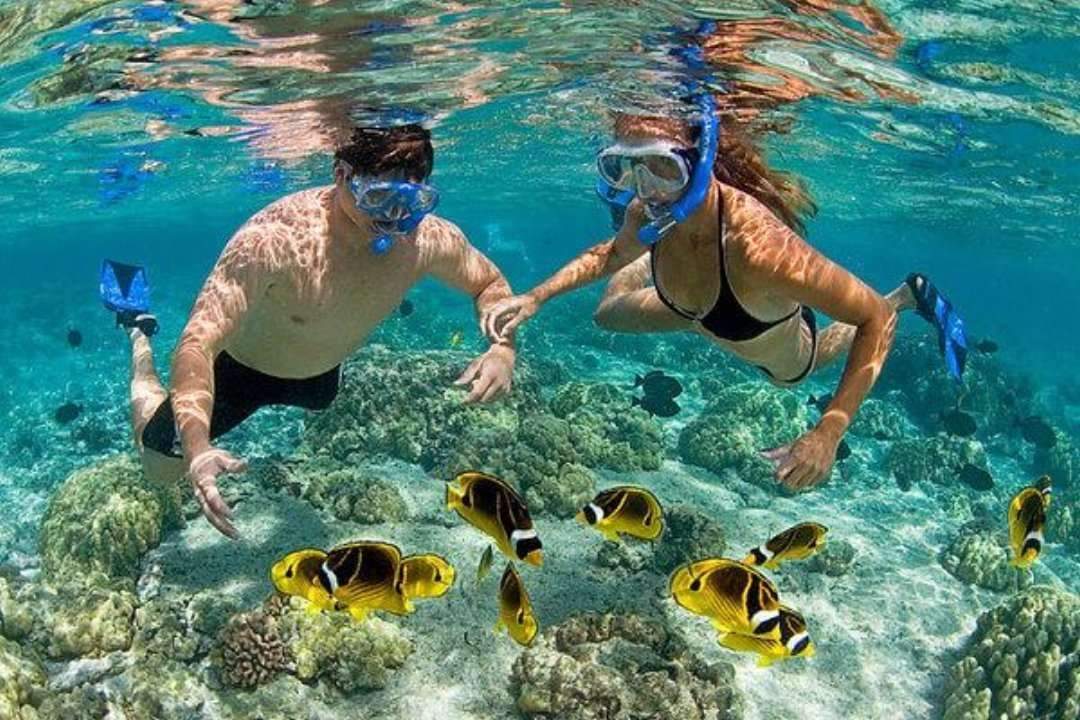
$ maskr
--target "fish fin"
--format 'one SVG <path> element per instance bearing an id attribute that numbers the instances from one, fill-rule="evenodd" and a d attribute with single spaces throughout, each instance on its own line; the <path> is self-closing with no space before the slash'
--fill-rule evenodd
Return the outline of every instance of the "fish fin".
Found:
<path id="1" fill-rule="evenodd" d="M 305 606 L 305 610 L 306 614 L 311 615 L 318 615 L 323 612 L 323 608 L 314 602 L 308 601 Z"/>
<path id="2" fill-rule="evenodd" d="M 781 563 L 775 557 L 765 562 L 762 566 L 763 567 L 769 570 L 774 571 L 778 569 Z"/>
<path id="3" fill-rule="evenodd" d="M 463 490 L 456 485 L 453 481 L 447 483 L 446 490 L 446 507 L 449 511 L 461 506 L 461 501 L 464 496 Z"/>
<path id="4" fill-rule="evenodd" d="M 642 405 L 642 400 L 639 398 L 635 396 L 634 395 L 631 399 L 632 403 L 632 407 L 637 407 Z"/>
<path id="5" fill-rule="evenodd" d="M 634 387 L 640 387 L 644 382 L 644 378 L 639 374 L 635 374 L 635 380 Z"/>
<path id="6" fill-rule="evenodd" d="M 623 542 L 618 532 L 612 528 L 609 527 L 601 529 L 602 535 L 607 541 L 622 544 Z"/>
<path id="7" fill-rule="evenodd" d="M 718 639 L 719 644 L 728 649 L 738 652 L 746 652 L 758 654 L 760 656 L 765 656 L 769 647 L 777 641 L 771 641 L 756 637 L 730 632 L 722 633 Z"/>
<path id="8" fill-rule="evenodd" d="M 763 654 L 759 654 L 758 658 L 756 663 L 758 667 L 763 668 L 771 667 L 776 660 L 771 656 Z"/>
<path id="9" fill-rule="evenodd" d="M 370 612 L 368 609 L 357 605 L 348 605 L 347 610 L 356 622 L 361 623 L 365 621 Z"/>

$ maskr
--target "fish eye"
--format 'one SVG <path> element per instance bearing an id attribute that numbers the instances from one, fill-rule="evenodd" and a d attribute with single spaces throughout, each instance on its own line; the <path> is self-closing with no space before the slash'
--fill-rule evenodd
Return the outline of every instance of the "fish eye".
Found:
<path id="1" fill-rule="evenodd" d="M 519 625 L 525 625 L 525 614 L 524 609 L 520 609 L 517 614 L 516 620 Z"/>
<path id="2" fill-rule="evenodd" d="M 695 578 L 690 584 L 689 588 L 692 592 L 696 592 L 700 591 L 701 587 L 701 578 Z"/>
<path id="3" fill-rule="evenodd" d="M 294 570 L 293 566 L 289 566 L 286 570 L 285 575 L 286 578 L 292 578 L 294 575 Z"/>
<path id="4" fill-rule="evenodd" d="M 441 572 L 437 569 L 436 568 L 434 575 L 434 581 L 437 582 L 442 582 L 442 576 Z"/>

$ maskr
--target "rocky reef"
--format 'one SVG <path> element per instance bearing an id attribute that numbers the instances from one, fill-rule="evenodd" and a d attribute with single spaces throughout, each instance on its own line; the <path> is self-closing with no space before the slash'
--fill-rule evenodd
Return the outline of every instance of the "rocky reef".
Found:
<path id="1" fill-rule="evenodd" d="M 725 662 L 708 662 L 694 655 L 685 644 L 660 622 L 633 615 L 578 615 L 544 631 L 535 644 L 520 655 L 513 665 L 512 690 L 517 699 L 517 708 L 527 717 L 556 717 L 566 720 L 631 720 L 639 717 L 654 720 L 736 720 L 742 717 L 742 700 L 734 684 L 734 668 Z"/>
<path id="2" fill-rule="evenodd" d="M 1046 586 L 1035 586 L 1013 596 L 998 607 L 982 615 L 963 657 L 952 667 L 945 682 L 942 719 L 947 720 L 1017 720 L 1035 718 L 1046 720 L 1072 720 L 1080 716 L 1080 666 L 1076 663 L 1080 649 L 1080 598 L 1073 594 Z"/>
<path id="3" fill-rule="evenodd" d="M 739 384 L 721 389 L 697 418 L 688 423 L 679 436 L 678 447 L 681 458 L 686 462 L 703 467 L 715 473 L 733 472 L 741 479 L 778 492 L 782 486 L 775 481 L 771 464 L 760 456 L 760 452 L 793 441 L 810 426 L 810 419 L 806 405 L 797 394 L 757 382 Z"/>
<path id="4" fill-rule="evenodd" d="M 1014 567 L 1010 563 L 1011 553 L 1005 541 L 1006 537 L 1003 529 L 988 527 L 985 522 L 974 521 L 962 527 L 952 542 L 942 553 L 940 559 L 942 565 L 948 572 L 961 581 L 995 591 L 1011 591 L 1025 588 L 1033 584 L 1031 571 Z"/>
<path id="5" fill-rule="evenodd" d="M 979 441 L 939 434 L 934 436 L 900 440 L 891 444 L 885 459 L 885 466 L 895 478 L 899 487 L 905 490 L 920 482 L 927 482 L 933 485 L 957 487 L 963 485 L 956 479 L 963 465 L 970 464 L 984 469 L 987 465 L 986 453 Z"/>

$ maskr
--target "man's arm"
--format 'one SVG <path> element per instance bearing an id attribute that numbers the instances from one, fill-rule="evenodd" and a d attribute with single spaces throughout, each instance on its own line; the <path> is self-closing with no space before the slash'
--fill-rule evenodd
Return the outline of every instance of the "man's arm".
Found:
<path id="1" fill-rule="evenodd" d="M 421 259 L 423 269 L 441 281 L 472 297 L 477 315 L 481 322 L 481 332 L 490 338 L 492 344 L 488 351 L 472 362 L 458 380 L 457 384 L 472 384 L 471 390 L 465 402 L 489 401 L 509 391 L 515 355 L 513 336 L 497 338 L 484 328 L 483 322 L 489 315 L 489 310 L 498 302 L 512 296 L 511 289 L 503 274 L 493 262 L 468 242 L 464 234 L 458 227 L 437 217 L 426 230 Z"/>
<path id="2" fill-rule="evenodd" d="M 226 535 L 235 536 L 235 531 L 228 519 L 230 512 L 216 489 L 216 476 L 222 472 L 237 472 L 243 470 L 243 463 L 221 451 L 213 450 L 210 439 L 210 425 L 215 392 L 213 366 L 215 358 L 264 290 L 267 279 L 264 271 L 254 259 L 261 233 L 246 225 L 229 242 L 200 291 L 174 353 L 171 369 L 171 399 L 186 470 L 195 490 L 196 498 L 209 521 Z"/>
<path id="3" fill-rule="evenodd" d="M 795 457 L 791 464 L 780 463 L 779 476 L 788 484 L 798 487 L 818 482 L 831 467 L 837 446 L 861 404 L 875 383 L 891 348 L 897 321 L 896 313 L 883 297 L 850 272 L 828 259 L 776 219 L 767 240 L 751 239 L 745 253 L 750 282 L 778 296 L 788 298 L 821 311 L 836 321 L 856 327 L 855 335 L 838 388 L 816 427 L 795 445 L 811 437 L 819 441 L 818 448 L 804 447 L 805 457 Z M 827 463 L 820 456 L 819 450 L 828 449 Z"/>

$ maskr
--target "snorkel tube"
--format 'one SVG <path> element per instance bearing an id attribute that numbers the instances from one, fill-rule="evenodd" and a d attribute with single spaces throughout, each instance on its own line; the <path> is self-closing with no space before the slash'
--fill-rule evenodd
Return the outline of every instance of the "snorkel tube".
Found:
<path id="1" fill-rule="evenodd" d="M 718 146 L 719 134 L 719 126 L 714 99 L 707 90 L 699 94 L 698 103 L 702 117 L 701 124 L 701 136 L 699 142 L 699 158 L 694 168 L 687 191 L 659 217 L 638 230 L 638 240 L 651 247 L 676 225 L 686 220 L 703 202 L 709 188 Z"/>

